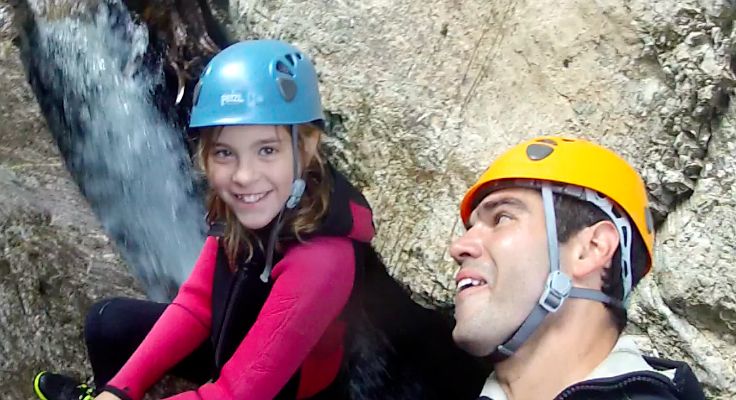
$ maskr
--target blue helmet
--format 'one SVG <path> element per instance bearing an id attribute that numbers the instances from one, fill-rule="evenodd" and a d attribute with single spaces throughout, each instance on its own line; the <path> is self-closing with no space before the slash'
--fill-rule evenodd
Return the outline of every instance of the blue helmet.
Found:
<path id="1" fill-rule="evenodd" d="M 228 47 L 216 55 L 209 63 L 203 72 L 194 90 L 193 106 L 189 126 L 193 128 L 228 125 L 295 125 L 317 121 L 322 122 L 323 116 L 316 71 L 311 61 L 298 49 L 284 42 L 276 40 L 250 40 L 237 43 Z"/>

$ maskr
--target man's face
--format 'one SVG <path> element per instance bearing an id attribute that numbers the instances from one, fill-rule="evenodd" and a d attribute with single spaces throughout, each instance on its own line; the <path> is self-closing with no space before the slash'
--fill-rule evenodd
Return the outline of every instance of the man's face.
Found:
<path id="1" fill-rule="evenodd" d="M 450 253 L 460 266 L 456 279 L 458 290 L 455 299 L 455 315 L 457 323 L 453 332 L 454 339 L 461 348 L 476 356 L 488 355 L 513 334 L 532 310 L 541 295 L 549 270 L 548 255 L 543 203 L 539 192 L 531 189 L 511 188 L 494 192 L 485 197 L 474 210 L 470 219 L 470 228 L 451 245 Z"/>

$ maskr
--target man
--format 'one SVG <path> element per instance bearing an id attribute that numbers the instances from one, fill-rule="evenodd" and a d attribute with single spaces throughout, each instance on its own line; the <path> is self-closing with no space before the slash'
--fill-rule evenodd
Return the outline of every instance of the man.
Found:
<path id="1" fill-rule="evenodd" d="M 626 325 L 626 304 L 633 288 L 651 268 L 654 232 L 644 184 L 634 169 L 613 152 L 587 141 L 553 137 L 542 137 L 522 143 L 499 157 L 466 194 L 461 204 L 461 216 L 467 231 L 451 245 L 451 255 L 461 267 L 457 275 L 456 321 L 453 337 L 459 346 L 475 356 L 491 356 L 496 362 L 495 371 L 486 381 L 480 399 L 703 399 L 705 395 L 687 364 L 642 356 L 631 339 L 619 336 Z"/>

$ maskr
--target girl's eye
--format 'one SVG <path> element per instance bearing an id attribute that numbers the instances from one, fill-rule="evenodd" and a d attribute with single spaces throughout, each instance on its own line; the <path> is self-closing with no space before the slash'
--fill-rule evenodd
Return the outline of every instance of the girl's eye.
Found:
<path id="1" fill-rule="evenodd" d="M 218 149 L 215 149 L 213 153 L 214 156 L 220 158 L 228 157 L 232 155 L 232 153 L 230 150 L 222 148 Z"/>
<path id="2" fill-rule="evenodd" d="M 268 146 L 266 146 L 259 149 L 259 155 L 264 156 L 268 156 L 274 154 L 276 151 L 276 149 L 272 147 Z"/>

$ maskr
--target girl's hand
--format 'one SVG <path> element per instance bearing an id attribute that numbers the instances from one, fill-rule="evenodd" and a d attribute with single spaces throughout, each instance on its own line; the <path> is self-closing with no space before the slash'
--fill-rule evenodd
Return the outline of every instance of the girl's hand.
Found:
<path id="1" fill-rule="evenodd" d="M 102 393 L 97 396 L 96 396 L 94 400 L 122 400 L 117 396 L 109 392 L 102 392 Z"/>

